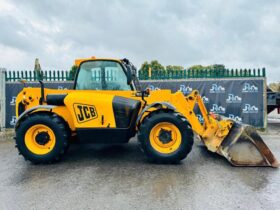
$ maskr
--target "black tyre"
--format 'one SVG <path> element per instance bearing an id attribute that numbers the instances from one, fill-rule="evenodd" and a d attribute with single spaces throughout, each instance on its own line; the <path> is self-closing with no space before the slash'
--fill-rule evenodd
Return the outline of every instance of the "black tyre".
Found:
<path id="1" fill-rule="evenodd" d="M 191 128 L 187 120 L 182 116 L 178 113 L 170 111 L 167 112 L 161 111 L 157 112 L 154 112 L 147 116 L 144 120 L 140 126 L 138 135 L 138 139 L 141 149 L 146 155 L 149 161 L 159 163 L 176 163 L 185 158 L 192 149 L 193 141 L 193 133 Z"/>
<path id="2" fill-rule="evenodd" d="M 67 150 L 69 145 L 68 141 L 70 133 L 67 124 L 60 117 L 55 114 L 45 113 L 36 113 L 29 116 L 22 120 L 19 125 L 16 129 L 16 147 L 18 148 L 19 154 L 23 155 L 25 159 L 30 161 L 36 164 L 41 163 L 51 163 L 59 161 L 64 154 Z"/>

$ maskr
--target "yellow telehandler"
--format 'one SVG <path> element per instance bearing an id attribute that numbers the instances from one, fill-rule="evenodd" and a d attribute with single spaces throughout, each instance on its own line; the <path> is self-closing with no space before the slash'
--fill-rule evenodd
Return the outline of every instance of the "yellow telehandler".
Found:
<path id="1" fill-rule="evenodd" d="M 168 90 L 140 90 L 139 82 L 136 76 L 136 69 L 128 59 L 107 59 L 91 57 L 86 59 L 79 59 L 74 62 L 78 66 L 73 90 L 58 90 L 45 88 L 44 83 L 40 80 L 41 88 L 23 88 L 16 98 L 16 111 L 17 119 L 15 128 L 16 134 L 16 146 L 25 159 L 35 163 L 51 163 L 60 160 L 67 150 L 70 142 L 75 141 L 82 143 L 126 143 L 137 134 L 140 147 L 145 154 L 148 160 L 157 163 L 175 163 L 185 158 L 192 149 L 194 133 L 200 137 L 207 149 L 223 156 L 231 163 L 236 166 L 265 166 L 278 167 L 279 163 L 253 127 L 241 124 L 225 118 L 208 113 L 202 99 L 197 90 L 186 96 L 181 92 L 172 93 Z M 204 119 L 204 124 L 200 123 L 194 111 L 194 106 L 198 106 Z"/>

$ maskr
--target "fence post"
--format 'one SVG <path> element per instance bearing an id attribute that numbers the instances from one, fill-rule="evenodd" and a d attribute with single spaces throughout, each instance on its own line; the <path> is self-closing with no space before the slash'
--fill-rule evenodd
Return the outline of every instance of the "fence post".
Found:
<path id="1" fill-rule="evenodd" d="M 6 78 L 5 77 L 6 73 L 6 69 L 2 68 L 0 68 L 0 131 L 5 127 L 6 113 L 6 102 L 5 87 L 6 89 L 5 83 Z"/>
<path id="2" fill-rule="evenodd" d="M 264 68 L 262 68 L 262 77 L 266 77 L 266 69 Z"/>
<path id="3" fill-rule="evenodd" d="M 152 70 L 150 66 L 148 69 L 148 79 L 151 79 L 152 77 Z"/>

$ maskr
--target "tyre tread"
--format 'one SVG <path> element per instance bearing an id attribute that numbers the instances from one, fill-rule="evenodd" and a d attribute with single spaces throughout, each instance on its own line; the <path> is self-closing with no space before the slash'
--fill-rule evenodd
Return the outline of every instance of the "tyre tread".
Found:
<path id="1" fill-rule="evenodd" d="M 149 162 L 152 162 L 162 164 L 170 164 L 177 163 L 187 157 L 191 150 L 193 145 L 193 133 L 190 125 L 186 118 L 179 113 L 171 110 L 159 110 L 153 112 L 146 117 L 145 118 L 141 124 L 139 128 L 138 135 L 138 144 L 146 156 Z M 157 152 L 152 152 L 151 147 L 147 141 L 149 141 L 149 135 L 153 121 L 160 117 L 163 113 L 164 116 L 171 115 L 170 117 L 176 119 L 177 123 L 181 125 L 186 130 L 181 130 L 179 129 L 184 136 L 187 136 L 188 140 L 185 140 L 184 148 L 169 157 L 165 157 L 159 156 Z M 183 136 L 182 135 L 182 140 L 184 140 Z"/>
<path id="2" fill-rule="evenodd" d="M 55 114 L 43 113 L 35 113 L 33 114 L 28 116 L 24 118 L 16 129 L 15 144 L 15 146 L 18 150 L 20 155 L 24 155 L 23 156 L 26 161 L 30 161 L 35 164 L 48 164 L 56 162 L 58 162 L 66 152 L 68 148 L 69 144 L 69 138 L 71 133 L 68 126 L 64 121 L 62 118 Z M 26 147 L 24 141 L 24 126 L 32 123 L 38 121 L 38 120 L 42 121 L 46 121 L 50 123 L 52 123 L 58 128 L 57 131 L 61 133 L 58 134 L 63 138 L 57 139 L 55 140 L 58 141 L 62 141 L 62 142 L 58 148 L 58 152 L 57 150 L 52 156 L 48 156 L 48 155 L 44 158 L 43 156 L 39 158 L 34 158 L 34 154 L 29 151 Z"/>

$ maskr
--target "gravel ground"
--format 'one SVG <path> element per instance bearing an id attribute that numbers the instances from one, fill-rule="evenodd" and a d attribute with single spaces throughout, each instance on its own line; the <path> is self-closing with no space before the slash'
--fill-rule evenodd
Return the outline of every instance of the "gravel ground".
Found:
<path id="1" fill-rule="evenodd" d="M 0 172 L 0 210 L 34 209 L 169 209 L 280 209 L 280 169 L 251 167 L 243 168 L 232 167 L 226 160 L 215 154 L 208 152 L 202 147 L 195 145 L 188 158 L 177 165 L 156 165 L 147 163 L 144 156 L 138 148 L 135 139 L 125 145 L 104 146 L 88 145 L 73 145 L 61 163 L 50 165 L 33 165 L 18 155 L 13 142 L 8 135 L 0 142 L 0 159 L 1 163 Z M 280 120 L 270 120 L 268 133 L 264 134 L 263 138 L 278 159 L 280 159 Z"/>

